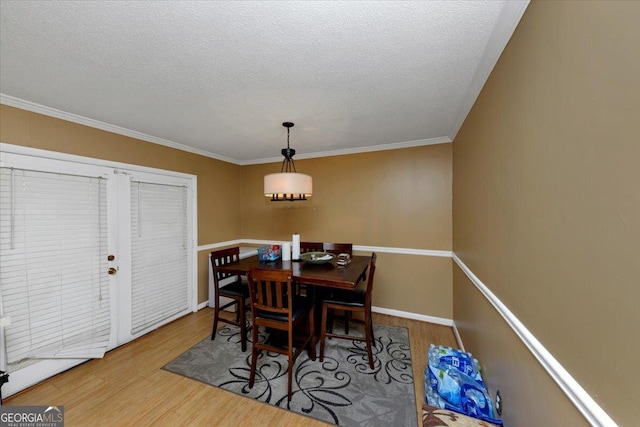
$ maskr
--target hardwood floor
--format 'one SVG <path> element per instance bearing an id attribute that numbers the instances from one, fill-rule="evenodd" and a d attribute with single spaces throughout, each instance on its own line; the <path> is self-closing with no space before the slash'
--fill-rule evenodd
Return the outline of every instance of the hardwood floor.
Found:
<path id="1" fill-rule="evenodd" d="M 106 354 L 104 358 L 92 360 L 4 400 L 4 405 L 64 405 L 66 426 L 237 426 L 241 425 L 260 426 L 298 426 L 311 427 L 328 425 L 322 422 L 265 404 L 162 370 L 161 367 L 209 335 L 213 317 L 213 309 L 206 308 L 184 317 Z M 429 344 L 457 347 L 452 328 L 413 320 L 378 314 L 374 314 L 374 322 L 407 327 L 409 331 L 414 377 L 416 405 L 419 420 L 424 399 L 423 372 L 426 365 L 426 355 Z"/>

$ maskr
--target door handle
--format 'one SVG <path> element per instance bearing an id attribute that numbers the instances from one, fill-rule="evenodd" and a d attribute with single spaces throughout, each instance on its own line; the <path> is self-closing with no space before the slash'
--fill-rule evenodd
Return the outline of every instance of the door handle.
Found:
<path id="1" fill-rule="evenodd" d="M 112 267 L 110 269 L 109 267 L 108 274 L 111 275 L 115 275 L 117 273 L 117 269 Z"/>

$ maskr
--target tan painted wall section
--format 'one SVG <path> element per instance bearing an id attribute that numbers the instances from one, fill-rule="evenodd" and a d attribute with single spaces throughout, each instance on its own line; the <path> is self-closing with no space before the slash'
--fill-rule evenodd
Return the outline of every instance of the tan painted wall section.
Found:
<path id="1" fill-rule="evenodd" d="M 506 323 L 490 303 L 458 267 L 454 264 L 454 299 L 456 303 L 454 315 L 457 329 L 464 332 L 463 342 L 467 351 L 472 350 L 474 356 L 481 354 L 481 362 L 483 369 L 483 378 L 493 398 L 496 394 L 496 390 L 500 390 L 503 404 L 503 420 L 506 426 L 569 426 L 576 427 L 589 425 L 575 406 L 567 402 L 566 396 L 516 334 Z"/>
<path id="2" fill-rule="evenodd" d="M 640 2 L 536 2 L 532 2 L 454 142 L 453 212 L 454 252 L 492 290 L 615 421 L 623 425 L 637 425 L 636 403 L 640 400 L 640 382 L 633 380 L 640 347 L 640 311 L 636 305 L 640 298 L 640 147 L 637 128 L 640 121 L 640 56 L 637 49 L 640 38 Z M 456 272 L 455 276 L 454 319 L 462 321 L 461 334 L 466 345 L 481 361 L 501 372 L 494 385 L 520 395 L 524 387 L 529 397 L 511 401 L 506 419 L 509 425 L 550 425 L 518 414 L 534 414 L 544 394 L 553 393 L 546 384 L 536 381 L 521 384 L 518 379 L 539 375 L 535 362 L 522 356 L 509 344 L 503 350 L 489 348 L 487 342 L 499 345 L 504 337 L 501 320 L 480 307 L 479 294 L 461 292 L 468 287 Z M 511 369 L 510 364 L 525 372 L 512 378 L 504 373 Z"/>
<path id="3" fill-rule="evenodd" d="M 243 238 L 277 240 L 290 240 L 293 232 L 300 232 L 305 239 L 390 247 L 447 250 L 451 250 L 451 144 L 316 159 L 297 162 L 299 171 L 310 174 L 314 179 L 314 195 L 308 203 L 298 204 L 269 202 L 262 194 L 263 175 L 279 171 L 278 164 L 238 166 L 197 155 L 99 130 L 3 105 L 0 110 L 0 141 L 8 143 L 96 158 L 193 174 L 198 175 L 198 246 Z M 447 258 L 380 254 L 377 271 L 375 304 L 381 307 L 450 319 L 452 315 L 451 260 Z M 208 265 L 207 250 L 198 253 L 198 302 L 206 302 L 208 290 Z"/>
<path id="4" fill-rule="evenodd" d="M 272 202 L 263 196 L 263 175 L 280 171 L 280 164 L 268 164 L 245 166 L 243 171 L 242 236 L 251 238 L 290 241 L 293 232 L 299 232 L 303 241 L 349 242 L 358 245 L 451 251 L 451 143 L 411 148 L 296 161 L 297 171 L 313 176 L 314 195 L 306 202 Z M 451 259 L 447 258 L 379 253 L 374 305 L 387 308 L 449 319 L 452 315 L 451 294 Z"/>
<path id="5" fill-rule="evenodd" d="M 0 141 L 6 143 L 143 166 L 175 171 L 197 175 L 198 179 L 198 244 L 206 244 L 240 238 L 240 216 L 241 190 L 240 171 L 242 167 L 206 157 L 154 144 L 11 107 L 0 105 Z M 207 300 L 208 281 L 206 260 L 199 256 L 198 269 L 198 303 Z"/>
<path id="6" fill-rule="evenodd" d="M 313 176 L 314 194 L 308 202 L 271 202 L 263 196 L 263 178 L 265 174 L 279 172 L 280 164 L 251 165 L 243 169 L 243 185 L 242 234 L 263 237 L 271 236 L 278 239 L 291 238 L 292 233 L 299 231 L 303 240 L 349 241 L 362 245 L 443 250 L 451 250 L 451 143 L 411 148 L 296 161 L 297 171 Z"/>

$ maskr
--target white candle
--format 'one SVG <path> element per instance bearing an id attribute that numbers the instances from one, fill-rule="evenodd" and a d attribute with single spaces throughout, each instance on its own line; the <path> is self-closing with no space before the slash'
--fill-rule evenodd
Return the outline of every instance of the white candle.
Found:
<path id="1" fill-rule="evenodd" d="M 300 236 L 298 233 L 294 233 L 292 237 L 292 259 L 295 260 L 299 260 L 300 258 Z"/>
<path id="2" fill-rule="evenodd" d="M 291 243 L 289 242 L 283 242 L 281 246 L 282 256 L 282 260 L 285 261 L 290 261 L 291 259 Z"/>

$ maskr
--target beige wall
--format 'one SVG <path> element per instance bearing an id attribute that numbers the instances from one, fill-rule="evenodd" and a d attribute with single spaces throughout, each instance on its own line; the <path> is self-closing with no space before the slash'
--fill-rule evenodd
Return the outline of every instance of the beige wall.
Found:
<path id="1" fill-rule="evenodd" d="M 454 251 L 462 260 L 524 324 L 615 421 L 623 425 L 637 425 L 636 403 L 640 400 L 640 386 L 635 374 L 640 346 L 640 310 L 636 307 L 640 297 L 640 150 L 638 135 L 640 112 L 640 57 L 637 46 L 640 39 L 640 2 L 533 2 L 529 7 L 454 142 L 453 215 Z M 454 316 L 466 345 L 490 370 L 492 386 L 506 391 L 504 420 L 509 425 L 550 425 L 534 414 L 545 410 L 543 395 L 553 393 L 547 381 L 527 381 L 541 374 L 538 364 L 531 358 L 523 356 L 514 337 L 509 337 L 501 319 L 482 307 L 481 297 L 454 266 Z M 563 408 L 553 407 L 564 420 L 571 404 L 565 398 Z"/>
<path id="2" fill-rule="evenodd" d="M 361 245 L 447 250 L 453 249 L 620 425 L 633 425 L 640 392 L 634 369 L 640 342 L 636 339 L 640 324 L 636 303 L 640 298 L 640 203 L 639 84 L 640 66 L 637 48 L 640 2 L 541 2 L 532 2 L 454 143 L 381 152 L 296 161 L 299 170 L 314 177 L 314 195 L 309 203 L 273 205 L 261 195 L 263 175 L 279 170 L 279 164 L 242 167 L 6 106 L 0 106 L 0 138 L 2 142 L 198 175 L 198 245 L 242 238 L 288 240 L 292 232 L 300 232 L 304 240 L 348 241 Z M 521 343 L 466 278 L 447 258 L 380 254 L 374 305 L 456 320 L 467 348 L 482 361 L 490 388 L 503 390 L 506 425 L 578 425 L 585 422 Z M 206 250 L 198 255 L 199 303 L 207 299 Z"/>
<path id="3" fill-rule="evenodd" d="M 366 245 L 446 250 L 451 250 L 451 144 L 438 144 L 429 146 L 295 161 L 297 170 L 313 177 L 314 194 L 308 202 L 271 202 L 263 196 L 263 175 L 280 171 L 280 164 L 251 165 L 243 169 L 242 235 L 291 240 L 292 232 L 300 232 L 303 240 L 349 241 L 362 245 Z"/>
<path id="4" fill-rule="evenodd" d="M 314 195 L 308 203 L 271 203 L 262 195 L 263 175 L 279 170 L 279 164 L 238 166 L 3 105 L 0 110 L 0 141 L 15 144 L 97 158 L 194 174 L 198 176 L 198 246 L 243 238 L 277 240 L 290 240 L 292 232 L 300 232 L 304 239 L 325 241 L 346 242 L 362 245 L 444 250 L 451 250 L 451 143 L 414 148 L 301 161 L 297 162 L 299 171 L 311 174 L 314 179 Z M 390 254 L 379 254 L 374 305 L 387 308 L 449 319 L 453 317 L 452 298 L 451 260 L 447 258 Z M 207 301 L 207 250 L 198 253 L 198 302 Z"/>
<path id="5" fill-rule="evenodd" d="M 475 357 L 480 354 L 484 381 L 495 399 L 495 390 L 500 390 L 503 401 L 505 426 L 567 426 L 575 427 L 589 424 L 575 406 L 567 401 L 567 397 L 511 328 L 506 323 L 495 309 L 460 269 L 455 266 L 454 273 L 455 322 L 459 331 L 463 331 L 463 340 L 466 351 L 472 351 Z"/>
<path id="6" fill-rule="evenodd" d="M 638 34 L 640 2 L 541 2 L 533 1 L 454 143 L 300 161 L 297 170 L 314 176 L 314 196 L 309 203 L 273 205 L 261 196 L 262 176 L 280 169 L 278 164 L 239 166 L 5 106 L 0 106 L 0 141 L 9 143 L 198 175 L 198 245 L 243 238 L 288 240 L 292 232 L 300 232 L 305 240 L 350 241 L 359 245 L 454 250 L 620 425 L 635 424 L 634 402 L 640 401 L 639 383 L 634 380 L 640 318 L 635 304 L 639 300 L 640 174 L 637 124 L 640 117 Z M 578 425 L 585 422 L 519 341 L 468 280 L 448 258 L 380 254 L 374 305 L 444 318 L 455 318 L 466 346 L 482 361 L 490 388 L 503 390 L 506 425 L 556 425 Z M 198 256 L 199 303 L 207 299 L 206 250 Z M 453 210 L 451 201 L 452 157 L 453 161 Z"/>
<path id="7" fill-rule="evenodd" d="M 170 170 L 197 175 L 198 179 L 198 244 L 202 245 L 240 238 L 240 218 L 239 214 L 241 201 L 240 166 L 150 143 L 11 107 L 0 105 L 0 142 L 131 164 Z M 198 270 L 198 302 L 206 301 L 208 292 L 207 259 L 199 253 Z"/>
<path id="8" fill-rule="evenodd" d="M 271 202 L 263 196 L 263 175 L 280 171 L 280 164 L 269 164 L 245 166 L 243 173 L 242 236 L 251 238 L 291 240 L 292 233 L 299 232 L 303 240 L 314 241 L 350 242 L 359 245 L 451 251 L 451 143 L 411 148 L 296 161 L 297 171 L 313 176 L 314 193 L 308 202 Z M 380 253 L 377 261 L 374 305 L 392 309 L 452 319 L 451 260 L 447 258 Z"/>

